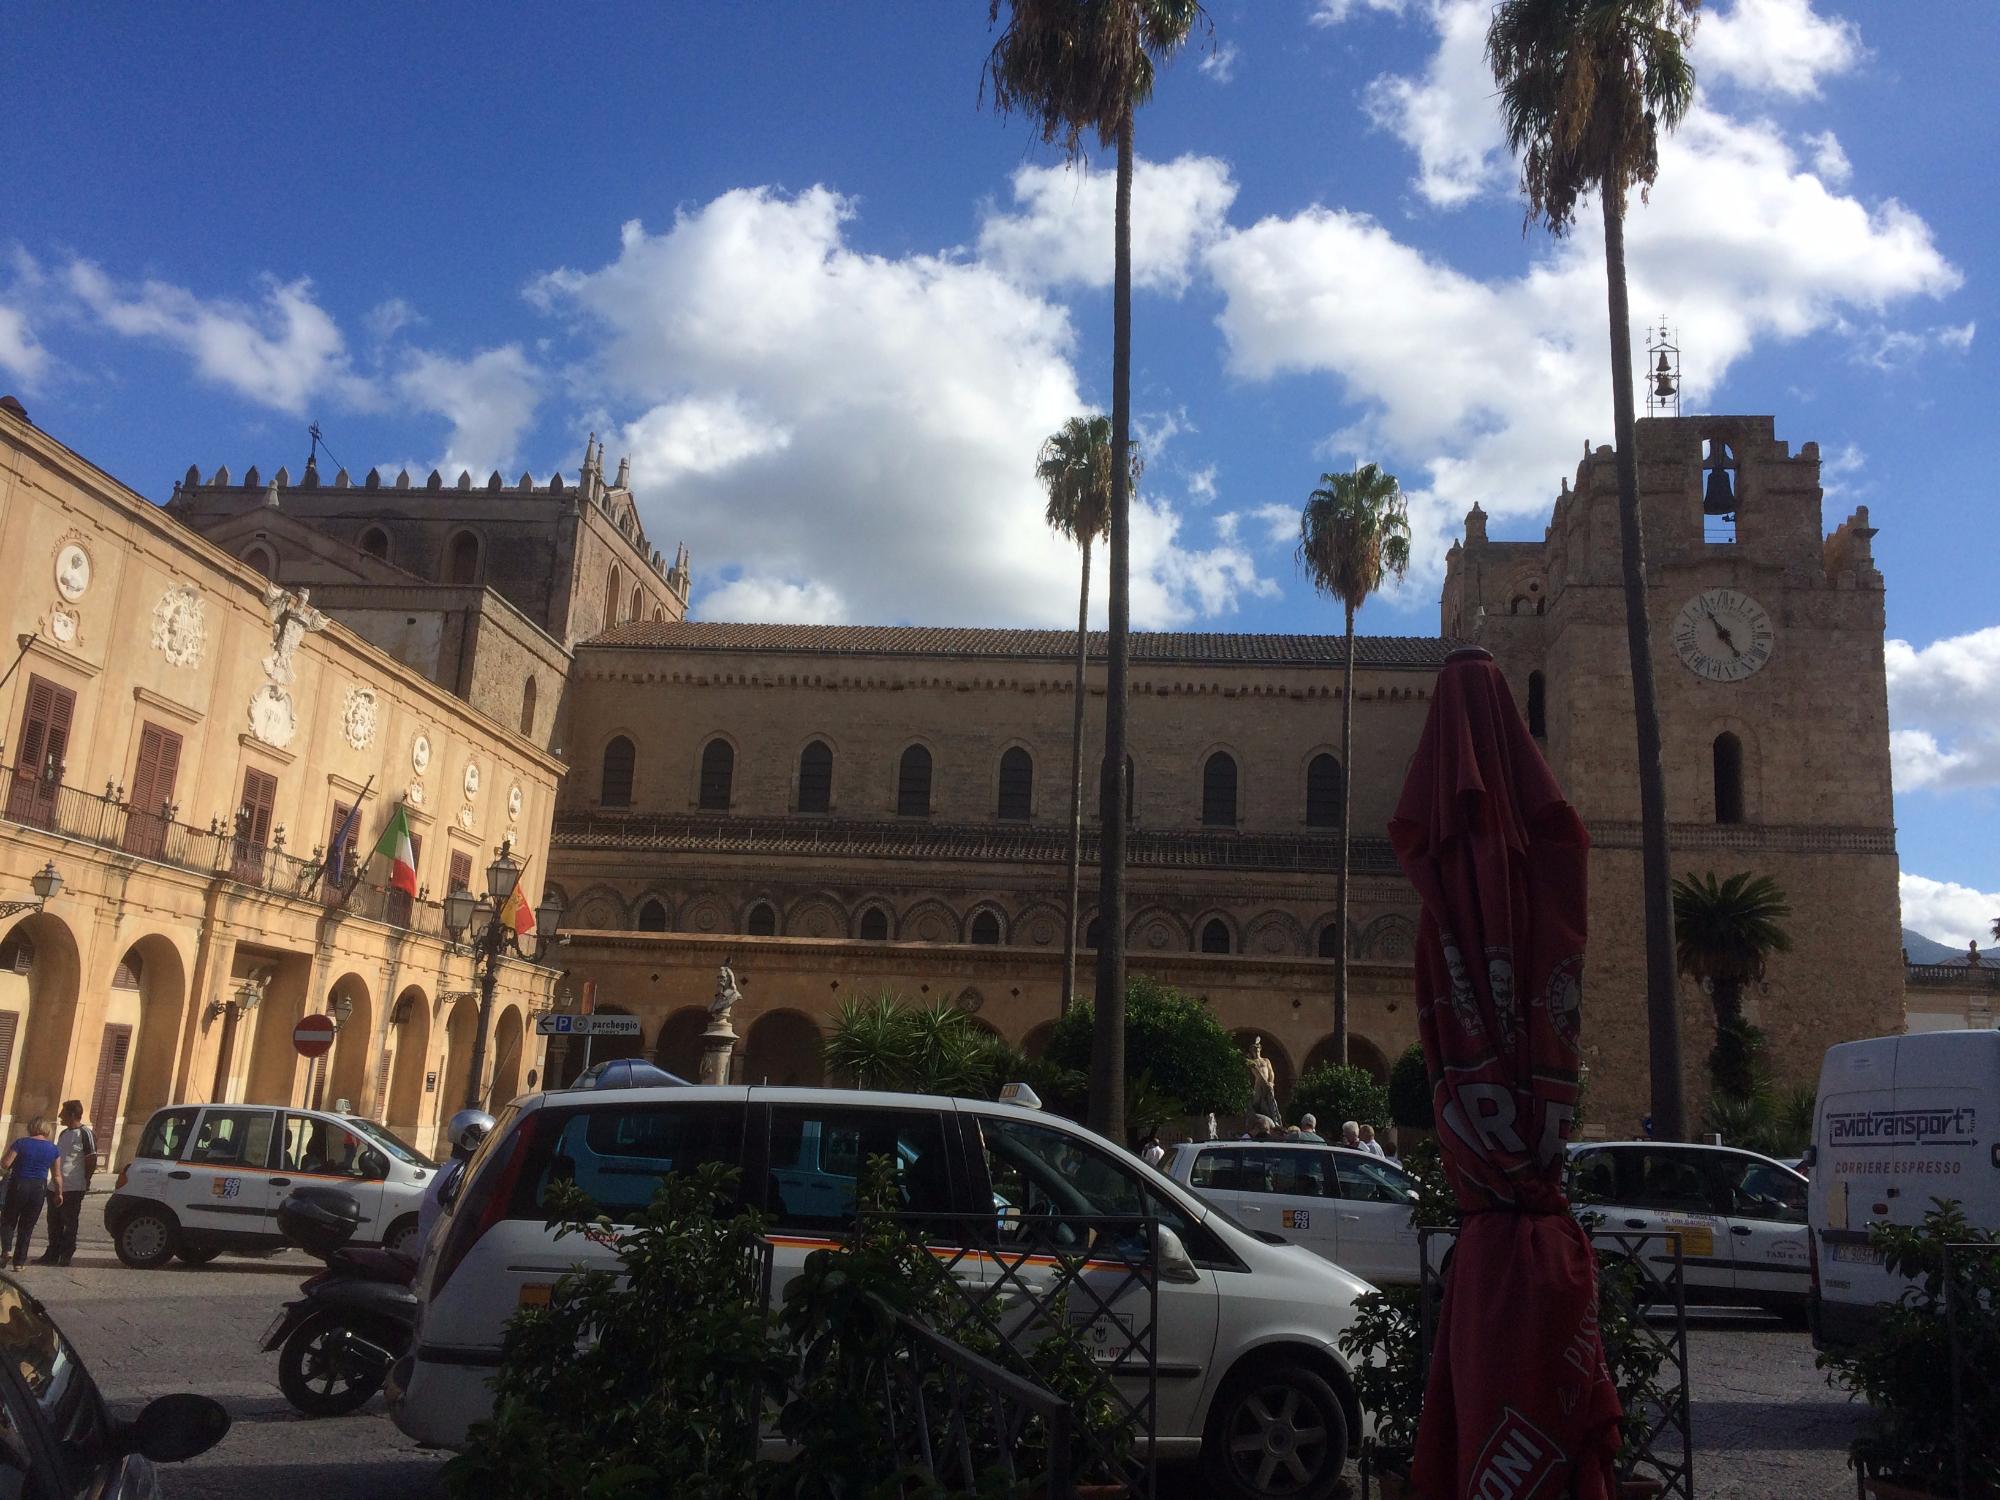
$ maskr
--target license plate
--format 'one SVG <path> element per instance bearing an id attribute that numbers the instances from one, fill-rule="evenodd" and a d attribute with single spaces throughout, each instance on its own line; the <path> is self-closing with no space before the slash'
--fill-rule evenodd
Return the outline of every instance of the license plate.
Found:
<path id="1" fill-rule="evenodd" d="M 517 1297 L 517 1307 L 548 1307 L 551 1302 L 553 1289 L 552 1285 L 545 1283 L 526 1283 L 519 1287 Z"/>
<path id="2" fill-rule="evenodd" d="M 1883 1265 L 1883 1253 L 1869 1244 L 1847 1244 L 1835 1243 L 1827 1246 L 1830 1261 L 1858 1264 Z"/>
<path id="3" fill-rule="evenodd" d="M 260 1348 L 270 1342 L 284 1325 L 290 1315 L 288 1309 L 279 1312 L 264 1331 L 258 1342 Z"/>

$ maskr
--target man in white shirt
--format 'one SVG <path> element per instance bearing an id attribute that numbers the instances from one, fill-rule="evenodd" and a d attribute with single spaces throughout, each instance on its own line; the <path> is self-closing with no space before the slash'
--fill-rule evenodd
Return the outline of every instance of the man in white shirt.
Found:
<path id="1" fill-rule="evenodd" d="M 1374 1128 L 1368 1124 L 1361 1124 L 1358 1131 L 1360 1148 L 1379 1158 L 1386 1158 L 1386 1153 L 1376 1138 Z"/>
<path id="2" fill-rule="evenodd" d="M 83 1123 L 84 1108 L 80 1100 L 68 1100 L 60 1109 L 61 1129 L 56 1139 L 62 1198 L 51 1203 L 49 1244 L 38 1263 L 68 1266 L 76 1249 L 79 1219 L 85 1195 L 98 1164 L 97 1144 L 92 1129 Z"/>

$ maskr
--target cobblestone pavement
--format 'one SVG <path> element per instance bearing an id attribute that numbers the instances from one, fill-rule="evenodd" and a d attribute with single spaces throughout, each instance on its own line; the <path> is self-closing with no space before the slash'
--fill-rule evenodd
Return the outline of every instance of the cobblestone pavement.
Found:
<path id="1" fill-rule="evenodd" d="M 200 1270 L 177 1267 L 143 1274 L 116 1263 L 93 1202 L 75 1265 L 66 1269 L 30 1267 L 22 1278 L 52 1309 L 116 1409 L 128 1414 L 153 1396 L 177 1390 L 197 1390 L 222 1400 L 236 1420 L 220 1447 L 189 1464 L 163 1469 L 167 1500 L 263 1500 L 276 1496 L 310 1496 L 312 1500 L 441 1500 L 439 1456 L 419 1451 L 391 1425 L 380 1398 L 350 1417 L 309 1422 L 293 1413 L 276 1388 L 276 1358 L 257 1349 L 259 1334 L 316 1263 L 292 1252 L 265 1260 L 222 1259 Z M 1696 1494 L 1703 1500 L 1839 1500 L 1854 1493 L 1844 1451 L 1861 1411 L 1827 1386 L 1816 1369 L 1808 1337 L 1759 1316 L 1697 1312 L 1691 1319 Z M 1193 1475 L 1170 1476 L 1165 1492 L 1179 1500 L 1197 1500 L 1203 1489 Z"/>

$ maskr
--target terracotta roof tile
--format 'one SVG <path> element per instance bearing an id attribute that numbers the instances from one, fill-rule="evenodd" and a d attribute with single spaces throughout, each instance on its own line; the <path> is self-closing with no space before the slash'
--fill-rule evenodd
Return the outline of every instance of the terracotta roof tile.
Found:
<path id="1" fill-rule="evenodd" d="M 614 627 L 582 643 L 585 647 L 818 655 L 947 657 L 1008 660 L 1073 660 L 1075 636 L 1071 631 L 964 627 L 798 625 L 684 621 L 680 622 L 632 622 Z M 1343 637 L 1332 635 L 1176 632 L 1134 632 L 1130 638 L 1133 662 L 1295 666 L 1337 666 L 1344 660 Z M 1357 640 L 1357 666 L 1436 670 L 1454 643 L 1443 638 L 1423 636 L 1359 636 Z M 1091 632 L 1090 655 L 1101 658 L 1105 650 L 1105 632 Z"/>

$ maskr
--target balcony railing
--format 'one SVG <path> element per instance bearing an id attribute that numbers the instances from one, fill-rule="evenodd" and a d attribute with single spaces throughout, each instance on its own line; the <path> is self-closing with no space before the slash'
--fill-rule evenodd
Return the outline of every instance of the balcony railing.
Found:
<path id="1" fill-rule="evenodd" d="M 223 874 L 238 884 L 439 938 L 443 933 L 441 904 L 361 881 L 344 893 L 330 883 L 320 851 L 305 859 L 285 851 L 278 842 L 260 842 L 241 831 L 239 823 L 216 819 L 206 829 L 178 821 L 171 806 L 149 811 L 131 805 L 114 786 L 99 795 L 48 777 L 23 775 L 12 767 L 0 767 L 0 815 L 5 821 L 201 875 Z"/>
<path id="2" fill-rule="evenodd" d="M 1991 988 L 2000 991 L 2000 967 L 1971 967 L 1963 962 L 1953 964 L 1906 963 L 1906 983 L 1927 987 L 1944 986 L 1967 988 Z"/>

